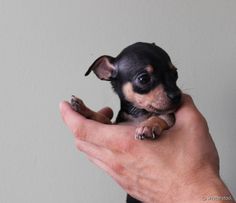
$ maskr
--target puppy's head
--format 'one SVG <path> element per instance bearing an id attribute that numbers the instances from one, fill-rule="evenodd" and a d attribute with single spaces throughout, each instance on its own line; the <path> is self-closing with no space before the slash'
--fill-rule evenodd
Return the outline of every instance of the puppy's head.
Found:
<path id="1" fill-rule="evenodd" d="M 176 83 L 178 77 L 177 70 L 171 62 L 170 58 L 164 50 L 154 44 L 138 42 L 125 48 L 117 57 L 113 57 L 105 55 L 98 58 L 89 68 L 85 75 L 87 75 L 92 71 L 102 80 L 110 80 L 115 91 L 119 96 L 121 100 L 129 102 L 138 108 L 148 110 L 146 111 L 162 114 L 172 113 L 179 106 L 181 98 L 181 92 Z"/>

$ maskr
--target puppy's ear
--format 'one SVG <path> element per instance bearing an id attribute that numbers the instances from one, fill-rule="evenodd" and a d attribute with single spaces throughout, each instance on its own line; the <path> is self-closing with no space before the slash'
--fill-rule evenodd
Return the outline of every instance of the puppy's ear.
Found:
<path id="1" fill-rule="evenodd" d="M 113 65 L 114 59 L 113 57 L 105 55 L 103 55 L 95 60 L 94 62 L 90 67 L 85 74 L 86 77 L 92 70 L 96 75 L 96 76 L 102 80 L 111 80 L 111 79 L 116 77 L 116 75 L 117 71 L 115 66 Z"/>

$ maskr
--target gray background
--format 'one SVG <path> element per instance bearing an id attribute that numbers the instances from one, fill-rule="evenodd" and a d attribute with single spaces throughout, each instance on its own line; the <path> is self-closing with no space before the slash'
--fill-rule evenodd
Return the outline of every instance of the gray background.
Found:
<path id="1" fill-rule="evenodd" d="M 99 56 L 103 54 L 115 55 L 126 46 L 137 41 L 154 42 L 164 48 L 170 55 L 174 64 L 178 67 L 180 76 L 179 85 L 186 92 L 192 95 L 196 103 L 209 122 L 211 132 L 220 154 L 222 178 L 236 196 L 236 166 L 235 162 L 236 124 L 236 87 L 235 83 L 236 65 L 235 57 L 236 53 L 236 0 L 200 0 L 196 1 L 182 0 L 177 1 L 169 0 L 102 0 L 98 1 L 86 0 L 69 0 L 65 1 L 47 0 L 0 0 L 0 143 L 0 203 L 7 203 L 55 203 L 91 203 L 95 202 L 104 203 L 117 203 L 124 202 L 125 194 L 105 173 L 87 161 L 85 156 L 78 152 L 74 144 L 73 136 L 63 124 L 58 109 L 58 103 L 62 100 L 70 98 L 71 94 L 76 94 L 83 98 L 90 107 L 96 110 L 106 105 L 111 106 L 117 113 L 118 107 L 118 99 L 113 93 L 109 84 L 98 80 L 92 74 L 88 79 L 83 76 L 89 65 Z"/>

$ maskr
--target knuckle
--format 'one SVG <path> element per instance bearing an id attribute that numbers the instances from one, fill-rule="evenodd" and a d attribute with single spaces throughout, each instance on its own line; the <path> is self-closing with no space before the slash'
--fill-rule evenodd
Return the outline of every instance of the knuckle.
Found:
<path id="1" fill-rule="evenodd" d="M 81 129 L 77 126 L 72 129 L 72 133 L 77 137 L 79 137 L 79 136 L 81 133 Z"/>
<path id="2" fill-rule="evenodd" d="M 125 169 L 121 164 L 117 163 L 113 163 L 111 164 L 111 168 L 116 174 L 120 175 L 124 174 Z"/>
<path id="3" fill-rule="evenodd" d="M 195 112 L 189 112 L 188 118 L 190 118 L 188 120 L 193 123 L 203 122 L 202 121 L 201 115 Z"/>
<path id="4" fill-rule="evenodd" d="M 77 148 L 79 151 L 83 151 L 83 147 L 81 143 L 76 140 L 76 144 L 75 142 Z"/>
<path id="5" fill-rule="evenodd" d="M 127 183 L 125 184 L 124 185 L 124 186 L 126 190 L 126 192 L 127 190 L 129 194 L 133 194 L 134 192 L 134 188 L 131 184 Z"/>
<path id="6" fill-rule="evenodd" d="M 200 123 L 200 125 L 204 123 L 206 123 L 206 121 L 204 117 L 203 118 L 202 114 L 198 113 L 192 113 L 190 116 L 190 120 L 191 122 L 196 124 L 199 125 Z"/>
<path id="7" fill-rule="evenodd" d="M 86 132 L 83 126 L 84 125 L 79 125 L 81 126 L 77 126 L 72 129 L 73 134 L 77 137 L 75 138 L 81 139 L 79 140 L 84 140 L 86 136 Z"/>

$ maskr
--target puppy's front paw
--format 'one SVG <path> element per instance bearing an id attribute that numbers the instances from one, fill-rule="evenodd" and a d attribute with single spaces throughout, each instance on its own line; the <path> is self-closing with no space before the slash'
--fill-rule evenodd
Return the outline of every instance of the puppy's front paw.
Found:
<path id="1" fill-rule="evenodd" d="M 73 110 L 79 113 L 83 114 L 83 113 L 86 108 L 82 100 L 78 98 L 73 95 L 72 94 L 71 102 L 71 106 Z"/>
<path id="2" fill-rule="evenodd" d="M 160 135 L 161 131 L 159 126 L 158 125 L 154 126 L 148 126 L 142 125 L 138 127 L 137 126 L 135 134 L 135 138 L 139 140 L 149 139 L 153 140 L 155 139 Z"/>

